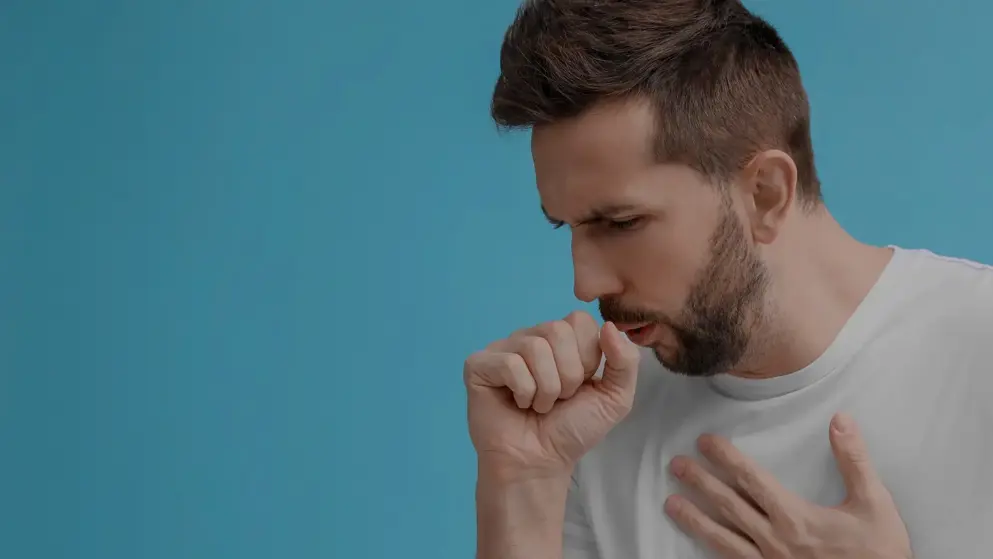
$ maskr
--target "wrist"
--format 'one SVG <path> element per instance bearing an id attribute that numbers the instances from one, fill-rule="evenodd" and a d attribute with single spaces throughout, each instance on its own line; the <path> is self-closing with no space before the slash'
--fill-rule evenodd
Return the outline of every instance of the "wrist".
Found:
<path id="1" fill-rule="evenodd" d="M 493 484 L 508 485 L 534 484 L 568 482 L 571 478 L 574 468 L 569 465 L 559 464 L 535 465 L 523 466 L 519 463 L 494 456 L 484 456 L 480 455 L 477 465 L 478 480 Z"/>
<path id="2" fill-rule="evenodd" d="M 477 518 L 477 558 L 521 559 L 534 557 L 551 558 L 561 557 L 563 524 L 565 513 L 565 505 L 571 481 L 571 472 L 559 470 L 530 470 L 495 468 L 486 464 L 480 464 L 476 492 Z"/>

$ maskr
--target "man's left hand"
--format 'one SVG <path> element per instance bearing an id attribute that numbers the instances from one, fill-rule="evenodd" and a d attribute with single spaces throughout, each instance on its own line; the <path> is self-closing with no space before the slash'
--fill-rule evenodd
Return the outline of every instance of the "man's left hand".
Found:
<path id="1" fill-rule="evenodd" d="M 810 503 L 784 488 L 767 472 L 721 437 L 706 434 L 698 440 L 701 454 L 728 475 L 731 485 L 722 482 L 690 458 L 677 456 L 671 463 L 672 473 L 685 484 L 697 490 L 736 530 L 730 529 L 705 514 L 685 497 L 672 496 L 665 502 L 665 510 L 685 532 L 697 538 L 728 559 L 910 559 L 911 551 L 908 533 L 890 494 L 871 465 L 865 444 L 854 422 L 850 417 L 839 414 L 832 420 L 830 439 L 835 458 L 847 490 L 847 497 L 840 506 L 827 508 Z"/>

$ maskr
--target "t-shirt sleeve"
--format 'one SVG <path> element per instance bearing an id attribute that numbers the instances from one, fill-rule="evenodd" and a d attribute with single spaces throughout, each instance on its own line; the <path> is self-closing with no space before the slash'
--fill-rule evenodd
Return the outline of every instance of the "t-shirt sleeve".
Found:
<path id="1" fill-rule="evenodd" d="M 578 488 L 578 480 L 574 473 L 567 499 L 564 523 L 563 546 L 563 559 L 600 559 L 596 544 Z"/>

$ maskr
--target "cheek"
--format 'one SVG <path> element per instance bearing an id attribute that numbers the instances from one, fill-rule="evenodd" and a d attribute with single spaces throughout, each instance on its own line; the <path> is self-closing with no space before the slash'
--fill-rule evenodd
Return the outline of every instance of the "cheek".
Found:
<path id="1" fill-rule="evenodd" d="M 661 242 L 676 274 L 683 284 L 691 284 L 699 279 L 699 275 L 711 262 L 713 251 L 712 243 L 719 218 L 719 204 L 703 198 L 688 202 L 678 211 L 670 212 L 666 221 L 660 224 L 663 231 L 665 241 Z"/>
<path id="2" fill-rule="evenodd" d="M 628 300 L 672 316 L 676 315 L 682 308 L 701 266 L 700 252 L 706 253 L 690 235 L 665 223 L 657 222 L 638 233 L 625 244 L 630 245 L 614 254 L 620 256 L 618 263 L 627 281 L 629 289 Z"/>

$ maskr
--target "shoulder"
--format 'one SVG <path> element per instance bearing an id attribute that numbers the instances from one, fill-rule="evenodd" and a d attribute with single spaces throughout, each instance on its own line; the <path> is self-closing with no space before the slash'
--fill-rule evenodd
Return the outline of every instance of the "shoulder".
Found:
<path id="1" fill-rule="evenodd" d="M 993 397 L 993 280 L 993 266 L 966 259 L 940 255 L 926 250 L 903 250 L 899 281 L 891 283 L 895 303 L 883 317 L 869 347 L 879 351 L 878 356 L 903 363 L 904 374 L 918 373 L 915 385 L 930 385 L 927 379 L 940 380 L 946 392 L 957 385 L 964 391 L 957 398 Z M 936 370 L 942 375 L 934 376 Z"/>
<path id="2" fill-rule="evenodd" d="M 907 276 L 901 284 L 906 286 L 906 306 L 917 314 L 935 319 L 937 325 L 964 331 L 971 331 L 993 347 L 990 335 L 993 331 L 993 266 L 967 259 L 941 255 L 921 249 L 904 251 L 907 263 L 904 269 Z"/>

